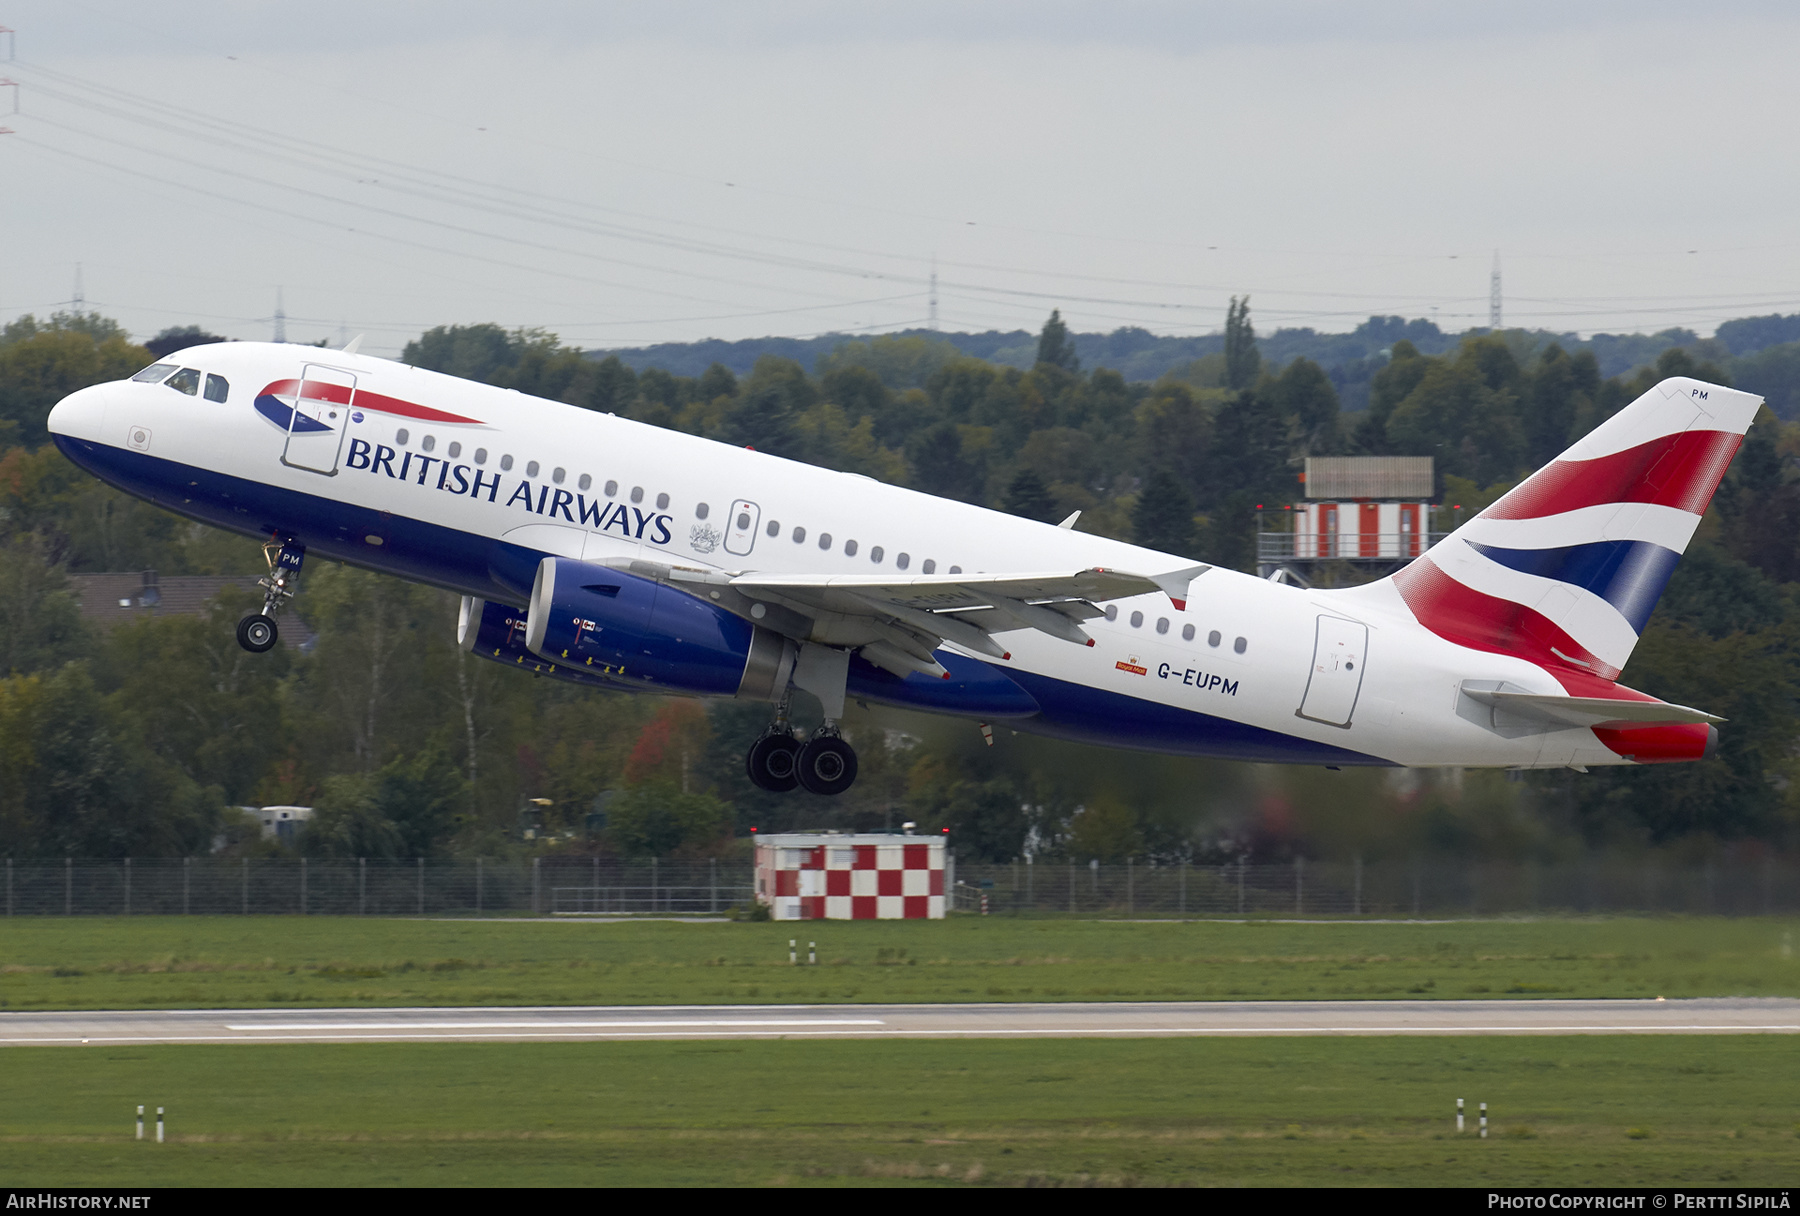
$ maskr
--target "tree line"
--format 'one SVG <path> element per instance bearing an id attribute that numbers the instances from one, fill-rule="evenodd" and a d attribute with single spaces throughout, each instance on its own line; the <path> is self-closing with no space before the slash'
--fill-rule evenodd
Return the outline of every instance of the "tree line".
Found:
<path id="1" fill-rule="evenodd" d="M 102 636 L 80 619 L 66 575 L 86 571 L 260 574 L 256 543 L 186 522 L 111 490 L 74 468 L 45 440 L 44 419 L 56 399 L 88 383 L 121 378 L 205 333 L 173 330 L 139 347 L 107 319 L 85 314 L 15 322 L 0 333 L 0 784 L 0 852 L 15 856 L 137 856 L 272 849 L 232 807 L 298 802 L 318 809 L 298 848 L 338 856 L 434 856 L 542 848 L 660 856 L 731 854 L 752 829 L 948 827 L 965 856 L 1119 860 L 1447 852 L 1546 859 L 1591 846 L 1708 848 L 1743 840 L 1793 846 L 1797 588 L 1800 583 L 1800 432 L 1766 416 L 1753 430 L 1625 674 L 1634 687 L 1726 715 L 1719 759 L 1700 765 L 1531 776 L 1341 773 L 1140 756 L 1046 743 L 1002 730 L 990 749 L 969 724 L 884 711 L 857 713 L 847 725 L 865 764 L 859 785 L 838 800 L 762 794 L 742 776 L 742 753 L 767 721 L 767 706 L 594 693 L 473 659 L 455 646 L 452 596 L 328 562 L 306 571 L 296 609 L 315 641 L 247 656 L 230 636 L 250 597 L 226 593 L 208 618 L 150 615 Z M 844 341 L 806 366 L 770 355 L 740 375 L 719 364 L 688 378 L 574 350 L 546 332 L 477 325 L 437 327 L 407 345 L 405 362 L 1054 523 L 1079 509 L 1079 528 L 1242 569 L 1253 564 L 1255 508 L 1296 501 L 1306 455 L 1383 453 L 1436 456 L 1447 502 L 1476 510 L 1666 374 L 1729 380 L 1704 347 L 1672 347 L 1628 375 L 1603 377 L 1597 357 L 1524 334 L 1477 334 L 1436 355 L 1397 339 L 1369 378 L 1368 408 L 1346 413 L 1326 369 L 1306 358 L 1268 358 L 1244 300 L 1235 300 L 1218 348 L 1145 383 L 1083 362 L 1059 313 L 1046 321 L 1030 368 L 996 365 L 923 334 Z"/>

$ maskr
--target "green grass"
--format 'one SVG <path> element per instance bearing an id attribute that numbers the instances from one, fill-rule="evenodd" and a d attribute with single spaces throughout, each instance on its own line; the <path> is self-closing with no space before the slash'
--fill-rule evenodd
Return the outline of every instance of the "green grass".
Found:
<path id="1" fill-rule="evenodd" d="M 482 1044 L 11 1048 L 0 1059 L 0 1186 L 235 1186 L 1024 1183 L 1427 1185 L 1789 1185 L 1800 1171 L 1800 1056 L 1787 1036 L 1035 1041 Z M 1455 1098 L 1489 1102 L 1495 1123 L 1489 1141 L 1452 1132 Z M 169 1108 L 171 1143 L 133 1142 L 131 1124 L 136 1103 Z"/>
<path id="2" fill-rule="evenodd" d="M 1662 918 L 1374 924 L 1188 923 L 957 918 L 940 922 L 670 923 L 527 922 L 275 917 L 14 918 L 0 932 L 0 1009 L 30 1009 L 497 1004 L 875 1002 L 1358 998 L 1800 996 L 1800 964 L 1791 947 L 1800 923 L 1790 918 Z M 819 942 L 819 966 L 789 966 L 788 939 Z"/>

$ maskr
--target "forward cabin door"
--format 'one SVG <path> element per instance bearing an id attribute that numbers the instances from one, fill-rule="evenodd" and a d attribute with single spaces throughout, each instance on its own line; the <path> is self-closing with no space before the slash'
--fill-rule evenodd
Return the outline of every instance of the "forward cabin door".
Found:
<path id="1" fill-rule="evenodd" d="M 1321 615 L 1317 618 L 1314 656 L 1308 682 L 1297 716 L 1337 727 L 1349 728 L 1364 672 L 1368 633 L 1366 625 L 1335 616 Z"/>
<path id="2" fill-rule="evenodd" d="M 309 364 L 303 369 L 282 460 L 287 465 L 329 475 L 335 475 L 356 382 L 353 374 L 336 369 Z"/>

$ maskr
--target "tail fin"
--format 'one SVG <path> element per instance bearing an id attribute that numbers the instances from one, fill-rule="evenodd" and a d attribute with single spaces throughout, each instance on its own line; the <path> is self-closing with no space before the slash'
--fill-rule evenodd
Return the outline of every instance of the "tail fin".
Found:
<path id="1" fill-rule="evenodd" d="M 1660 383 L 1394 576 L 1394 584 L 1419 622 L 1439 636 L 1472 648 L 1516 655 L 1551 669 L 1568 684 L 1585 676 L 1616 680 L 1763 399 L 1683 377 Z"/>

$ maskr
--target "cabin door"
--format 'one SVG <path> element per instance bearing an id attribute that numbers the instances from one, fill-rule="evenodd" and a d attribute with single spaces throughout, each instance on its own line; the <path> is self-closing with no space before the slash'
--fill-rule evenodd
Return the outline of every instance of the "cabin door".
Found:
<path id="1" fill-rule="evenodd" d="M 353 374 L 335 369 L 307 364 L 303 371 L 290 421 L 282 462 L 291 466 L 326 474 L 335 474 L 356 382 Z"/>
<path id="2" fill-rule="evenodd" d="M 1312 668 L 1297 716 L 1330 725 L 1348 729 L 1364 673 L 1368 631 L 1365 625 L 1336 616 L 1320 615 L 1317 620 Z"/>

